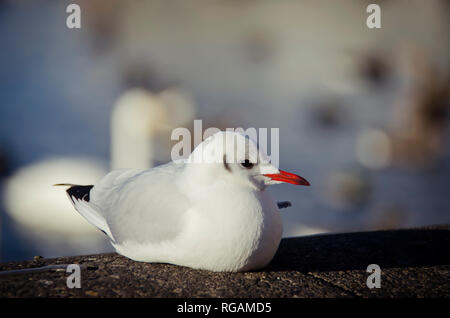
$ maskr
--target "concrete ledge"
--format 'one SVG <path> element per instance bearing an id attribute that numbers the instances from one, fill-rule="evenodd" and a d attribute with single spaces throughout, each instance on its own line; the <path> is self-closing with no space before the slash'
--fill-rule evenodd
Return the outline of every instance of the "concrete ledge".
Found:
<path id="1" fill-rule="evenodd" d="M 450 297 L 450 225 L 415 229 L 323 235 L 284 239 L 275 258 L 269 266 L 261 271 L 242 273 L 214 273 L 166 264 L 152 264 L 135 262 L 117 254 L 106 254 L 48 259 L 0 264 L 0 271 L 9 271 L 28 268 L 38 268 L 50 265 L 62 265 L 28 272 L 0 272 L 0 297 L 186 297 Z M 66 280 L 69 274 L 64 271 L 65 264 L 82 264 L 81 289 L 69 289 L 66 285 Z M 380 265 L 382 272 L 380 289 L 369 289 L 366 285 L 367 276 L 366 267 L 372 263 Z"/>

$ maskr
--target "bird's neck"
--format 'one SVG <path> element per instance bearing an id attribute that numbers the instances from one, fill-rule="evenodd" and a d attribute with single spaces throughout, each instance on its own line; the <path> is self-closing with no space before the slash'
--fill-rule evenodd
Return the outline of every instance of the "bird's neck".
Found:
<path id="1" fill-rule="evenodd" d="M 153 135 L 148 132 L 140 131 L 137 129 L 130 129 L 124 125 L 119 123 L 111 126 L 111 169 L 135 168 L 142 169 L 147 169 L 153 166 Z"/>

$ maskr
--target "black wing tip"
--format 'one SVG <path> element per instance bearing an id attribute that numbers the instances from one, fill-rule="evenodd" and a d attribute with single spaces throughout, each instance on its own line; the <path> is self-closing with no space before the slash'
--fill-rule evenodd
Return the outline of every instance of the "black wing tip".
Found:
<path id="1" fill-rule="evenodd" d="M 75 185 L 73 186 L 72 186 L 68 189 L 66 191 L 72 200 L 74 198 L 88 202 L 90 201 L 90 191 L 93 187 L 93 185 Z"/>

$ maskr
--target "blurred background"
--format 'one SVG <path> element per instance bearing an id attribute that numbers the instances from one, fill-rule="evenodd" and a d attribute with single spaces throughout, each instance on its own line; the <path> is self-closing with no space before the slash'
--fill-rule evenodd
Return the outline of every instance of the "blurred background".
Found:
<path id="1" fill-rule="evenodd" d="M 254 127 L 280 127 L 280 168 L 302 175 L 311 182 L 312 188 L 303 188 L 281 185 L 269 189 L 277 201 L 292 201 L 292 208 L 282 210 L 285 237 L 334 232 L 403 228 L 450 222 L 450 149 L 448 115 L 450 107 L 450 2 L 446 0 L 412 0 L 376 1 L 381 7 L 381 29 L 368 29 L 366 8 L 372 1 L 351 0 L 339 1 L 198 0 L 194 1 L 121 1 L 117 0 L 49 1 L 1 0 L 0 5 L 0 183 L 1 261 L 29 259 L 36 255 L 47 257 L 105 252 L 112 250 L 103 234 L 81 218 L 71 206 L 62 188 L 51 186 L 61 182 L 88 184 L 94 182 L 112 168 L 128 165 L 152 166 L 170 160 L 170 132 L 175 127 L 193 128 L 193 119 L 203 119 L 203 128 Z M 72 2 L 81 6 L 81 29 L 68 29 L 66 8 Z"/>

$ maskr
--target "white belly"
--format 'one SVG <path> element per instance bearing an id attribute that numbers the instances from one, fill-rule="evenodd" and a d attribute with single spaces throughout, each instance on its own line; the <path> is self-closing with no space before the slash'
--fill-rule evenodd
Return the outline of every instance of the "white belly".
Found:
<path id="1" fill-rule="evenodd" d="M 216 271 L 243 271 L 261 268 L 268 264 L 275 254 L 282 236 L 282 224 L 279 212 L 269 194 L 265 190 L 251 193 L 231 193 L 229 197 L 220 196 L 220 198 L 206 200 L 188 211 L 187 210 L 185 227 L 178 237 L 170 241 L 149 244 L 126 242 L 116 247 L 117 252 L 134 260 L 149 262 L 160 262 Z"/>

